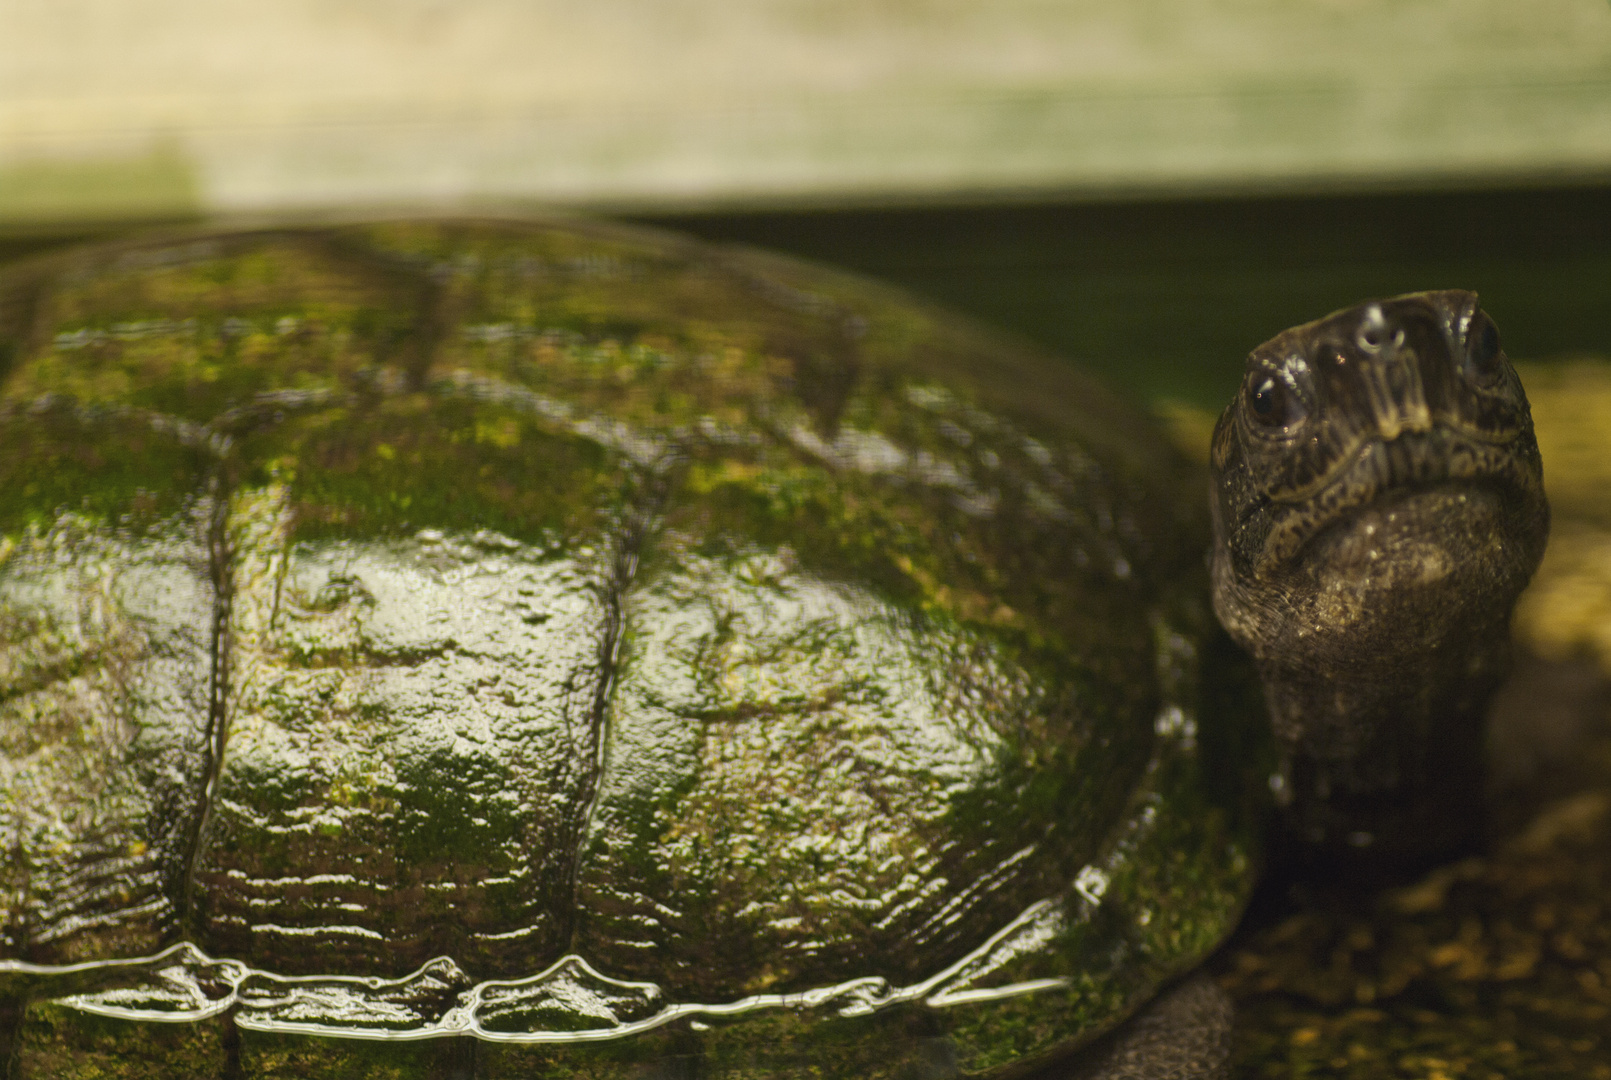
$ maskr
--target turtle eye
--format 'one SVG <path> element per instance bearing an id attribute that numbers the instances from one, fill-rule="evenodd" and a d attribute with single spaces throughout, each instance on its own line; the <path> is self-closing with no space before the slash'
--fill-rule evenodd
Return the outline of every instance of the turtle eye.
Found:
<path id="1" fill-rule="evenodd" d="M 1478 311 L 1469 324 L 1466 335 L 1466 354 L 1463 367 L 1466 375 L 1470 380 L 1480 385 L 1491 385 L 1500 375 L 1502 368 L 1501 358 L 1502 354 L 1500 337 L 1496 326 L 1485 312 Z"/>
<path id="2" fill-rule="evenodd" d="M 1247 401 L 1252 417 L 1259 425 L 1267 427 L 1289 427 L 1304 419 L 1305 411 L 1303 403 L 1286 381 L 1276 375 L 1266 372 L 1261 372 L 1254 375 L 1247 388 Z"/>

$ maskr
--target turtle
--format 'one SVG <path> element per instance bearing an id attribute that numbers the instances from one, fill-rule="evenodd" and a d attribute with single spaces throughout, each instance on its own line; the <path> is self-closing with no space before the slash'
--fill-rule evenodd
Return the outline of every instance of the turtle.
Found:
<path id="1" fill-rule="evenodd" d="M 1468 291 L 1430 292 L 1359 304 L 1258 346 L 1213 435 L 1210 478 L 1144 412 L 1070 365 L 880 284 L 777 256 L 579 218 L 437 218 L 184 229 L 58 252 L 5 270 L 0 285 L 0 1044 L 12 1076 L 640 1078 L 1211 1076 L 1224 1068 L 1230 1007 L 1199 967 L 1231 931 L 1271 864 L 1366 877 L 1426 864 L 1478 842 L 1482 707 L 1503 673 L 1509 610 L 1541 557 L 1549 518 L 1526 398 L 1491 321 Z"/>

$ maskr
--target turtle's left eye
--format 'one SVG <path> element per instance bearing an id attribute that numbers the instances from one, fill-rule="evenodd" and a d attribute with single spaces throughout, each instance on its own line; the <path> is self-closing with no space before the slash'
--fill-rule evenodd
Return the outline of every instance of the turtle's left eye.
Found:
<path id="1" fill-rule="evenodd" d="M 1489 385 L 1498 378 L 1502 370 L 1500 337 L 1496 326 L 1486 313 L 1479 310 L 1473 317 L 1467 329 L 1466 338 L 1466 354 L 1463 367 L 1467 377 L 1479 385 Z"/>
<path id="2" fill-rule="evenodd" d="M 1289 427 L 1301 421 L 1306 414 L 1304 403 L 1288 384 L 1280 376 L 1267 372 L 1254 374 L 1247 387 L 1247 403 L 1253 418 L 1259 425 L 1267 427 Z"/>

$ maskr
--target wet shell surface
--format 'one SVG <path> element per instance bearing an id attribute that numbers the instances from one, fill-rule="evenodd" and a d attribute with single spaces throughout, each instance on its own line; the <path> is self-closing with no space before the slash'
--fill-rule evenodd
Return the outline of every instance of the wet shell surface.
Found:
<path id="1" fill-rule="evenodd" d="M 1240 764 L 1204 764 L 1239 737 L 1198 733 L 1212 624 L 1205 607 L 1203 483 L 1143 417 L 1072 371 L 867 282 L 769 257 L 588 223 L 440 221 L 184 234 L 71 252 L 0 275 L 0 1014 L 23 1076 L 69 1076 L 86 1061 L 222 1061 L 214 1073 L 319 1075 L 374 1043 L 475 1035 L 479 1076 L 639 1076 L 657 1060 L 702 1058 L 704 1075 L 979 1075 L 1095 1038 L 1215 946 L 1240 911 L 1254 870 Z"/>

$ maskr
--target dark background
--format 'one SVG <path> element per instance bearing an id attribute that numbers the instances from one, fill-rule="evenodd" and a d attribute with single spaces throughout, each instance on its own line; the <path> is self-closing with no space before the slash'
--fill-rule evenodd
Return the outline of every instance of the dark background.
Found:
<path id="1" fill-rule="evenodd" d="M 877 276 L 1052 348 L 1145 398 L 1174 398 L 1217 410 L 1235 389 L 1247 351 L 1279 330 L 1370 297 L 1449 286 L 1476 289 L 1500 326 L 1513 359 L 1549 359 L 1584 352 L 1611 355 L 1611 187 L 1595 187 L 1426 194 L 1370 194 L 1069 205 L 1041 204 L 659 216 L 639 219 L 713 239 L 776 249 Z"/>

